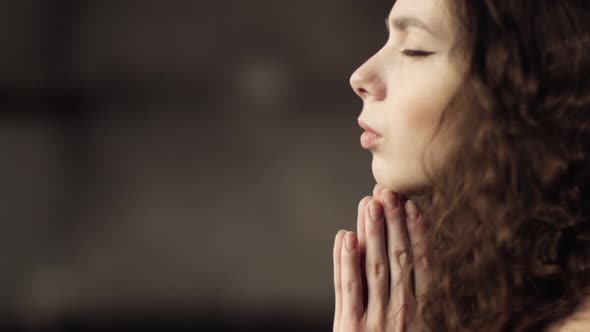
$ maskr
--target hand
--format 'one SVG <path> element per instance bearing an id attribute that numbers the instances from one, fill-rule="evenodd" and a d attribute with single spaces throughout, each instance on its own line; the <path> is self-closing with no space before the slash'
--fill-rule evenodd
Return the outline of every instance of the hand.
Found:
<path id="1" fill-rule="evenodd" d="M 374 197 L 368 196 L 361 200 L 358 207 L 357 226 L 357 234 L 342 230 L 337 233 L 334 245 L 334 266 L 335 310 L 333 332 L 348 331 L 389 331 L 404 332 L 409 330 L 405 320 L 405 304 L 409 296 L 418 296 L 424 292 L 429 280 L 426 261 L 415 262 L 414 276 L 415 294 L 405 294 L 400 282 L 402 269 L 406 266 L 403 254 L 398 260 L 395 254 L 410 245 L 414 246 L 413 256 L 420 259 L 424 252 L 422 215 L 418 206 L 411 202 L 407 203 L 407 197 L 396 194 L 378 185 L 373 190 Z M 418 218 L 411 221 L 409 217 L 414 206 Z M 370 211 L 374 209 L 374 219 Z"/>

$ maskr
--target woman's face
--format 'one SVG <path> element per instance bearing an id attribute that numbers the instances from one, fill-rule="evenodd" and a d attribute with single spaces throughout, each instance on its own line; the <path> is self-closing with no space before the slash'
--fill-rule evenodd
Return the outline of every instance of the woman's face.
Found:
<path id="1" fill-rule="evenodd" d="M 446 0 L 397 0 L 388 18 L 389 37 L 385 45 L 372 57 L 352 74 L 350 81 L 352 88 L 363 100 L 363 109 L 358 121 L 365 127 L 368 126 L 381 136 L 371 144 L 365 140 L 362 145 L 373 153 L 372 171 L 377 183 L 396 192 L 408 195 L 416 195 L 424 193 L 429 187 L 421 162 L 422 155 L 443 111 L 459 88 L 464 76 L 463 63 L 453 58 L 450 51 L 455 41 L 455 27 L 446 4 Z M 437 137 L 431 150 L 435 154 L 427 156 L 436 162 L 442 161 L 443 152 L 448 148 L 449 141 Z"/>

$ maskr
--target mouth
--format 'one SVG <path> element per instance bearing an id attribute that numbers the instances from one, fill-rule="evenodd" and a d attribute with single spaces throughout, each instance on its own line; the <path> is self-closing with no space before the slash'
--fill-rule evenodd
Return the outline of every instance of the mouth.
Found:
<path id="1" fill-rule="evenodd" d="M 358 118 L 359 126 L 365 130 L 362 134 L 360 140 L 361 146 L 365 149 L 370 149 L 376 146 L 379 142 L 383 140 L 383 137 L 362 120 Z"/>
<path id="2" fill-rule="evenodd" d="M 384 138 L 374 132 L 370 131 L 364 131 L 361 136 L 360 138 L 361 146 L 365 149 L 370 149 L 377 145 L 377 144 Z"/>
<path id="3" fill-rule="evenodd" d="M 376 135 L 381 136 L 378 132 L 369 126 L 365 121 L 360 118 L 358 118 L 358 123 L 360 127 L 366 131 L 375 133 Z"/>

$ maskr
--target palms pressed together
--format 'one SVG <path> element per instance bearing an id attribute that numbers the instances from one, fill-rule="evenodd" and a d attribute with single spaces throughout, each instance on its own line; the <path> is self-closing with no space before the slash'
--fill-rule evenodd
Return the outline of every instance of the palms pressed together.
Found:
<path id="1" fill-rule="evenodd" d="M 426 249 L 423 239 L 424 222 L 419 207 L 404 196 L 396 194 L 376 184 L 372 196 L 366 196 L 359 203 L 357 221 L 357 233 L 339 230 L 335 238 L 333 254 L 334 266 L 335 310 L 333 332 L 387 331 L 406 332 L 412 330 L 406 323 L 405 304 L 409 296 L 419 296 L 424 290 L 429 281 L 428 264 L 422 259 L 415 263 L 414 276 L 415 294 L 406 294 L 401 284 L 402 269 L 406 266 L 405 255 L 395 255 L 404 249 L 413 246 L 413 256 L 419 260 Z"/>

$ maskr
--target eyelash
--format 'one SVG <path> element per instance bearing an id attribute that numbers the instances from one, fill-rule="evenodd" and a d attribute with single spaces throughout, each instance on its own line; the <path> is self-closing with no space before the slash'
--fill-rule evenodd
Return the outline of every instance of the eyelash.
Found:
<path id="1" fill-rule="evenodd" d="M 407 56 L 412 57 L 426 57 L 432 54 L 435 54 L 432 52 L 430 52 L 418 50 L 403 50 L 402 53 Z"/>

